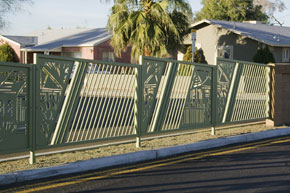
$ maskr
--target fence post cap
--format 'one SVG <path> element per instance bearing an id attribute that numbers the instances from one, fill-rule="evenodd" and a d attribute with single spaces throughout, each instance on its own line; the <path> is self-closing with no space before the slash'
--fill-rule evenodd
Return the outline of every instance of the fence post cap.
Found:
<path id="1" fill-rule="evenodd" d="M 267 66 L 271 67 L 275 67 L 276 64 L 274 63 L 268 63 Z"/>

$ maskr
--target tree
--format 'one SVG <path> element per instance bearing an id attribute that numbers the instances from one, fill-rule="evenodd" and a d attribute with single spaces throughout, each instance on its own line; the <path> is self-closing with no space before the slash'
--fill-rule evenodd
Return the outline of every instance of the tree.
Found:
<path id="1" fill-rule="evenodd" d="M 20 6 L 23 3 L 32 3 L 32 0 L 1 0 L 0 3 L 0 29 L 4 28 L 7 23 L 6 20 L 5 15 L 9 12 L 17 11 L 17 10 L 21 9 Z"/>
<path id="2" fill-rule="evenodd" d="M 140 55 L 160 57 L 171 55 L 182 45 L 183 37 L 190 32 L 188 29 L 192 13 L 190 5 L 184 0 L 138 0 L 140 1 L 132 0 L 116 0 L 112 8 L 107 27 L 109 31 L 111 31 L 113 35 L 111 43 L 117 56 L 120 56 L 122 51 L 124 51 L 131 45 L 131 56 L 133 60 L 137 61 Z"/>
<path id="3" fill-rule="evenodd" d="M 274 13 L 277 11 L 281 12 L 285 10 L 286 8 L 286 7 L 283 1 L 279 0 L 275 0 L 274 2 L 269 0 L 254 0 L 254 4 L 262 7 L 262 12 L 267 14 L 269 17 L 269 19 L 273 20 L 281 25 L 283 25 L 274 17 Z"/>
<path id="4" fill-rule="evenodd" d="M 274 14 L 274 12 L 278 10 L 280 12 L 284 11 L 286 8 L 286 7 L 283 1 L 279 0 L 275 0 L 275 2 L 269 1 L 271 0 L 254 0 L 254 4 L 257 5 L 261 6 L 262 7 L 262 11 L 268 15 L 268 16 L 272 17 Z"/>
<path id="5" fill-rule="evenodd" d="M 202 0 L 203 7 L 201 11 L 197 12 L 194 20 L 197 21 L 204 19 L 214 19 L 219 20 L 236 21 L 253 20 L 257 20 L 265 22 L 268 22 L 269 17 L 262 9 L 262 5 L 254 4 L 253 0 L 246 0 L 248 1 L 242 0 Z"/>
<path id="6" fill-rule="evenodd" d="M 0 46 L 0 61 L 5 62 L 18 62 L 18 59 L 16 54 L 12 47 L 7 43 L 6 43 Z"/>
<path id="7" fill-rule="evenodd" d="M 263 47 L 265 48 L 258 49 L 258 50 L 254 57 L 253 56 L 253 61 L 259 63 L 267 64 L 270 63 L 275 63 L 275 60 L 273 55 L 270 50 L 268 46 Z"/>

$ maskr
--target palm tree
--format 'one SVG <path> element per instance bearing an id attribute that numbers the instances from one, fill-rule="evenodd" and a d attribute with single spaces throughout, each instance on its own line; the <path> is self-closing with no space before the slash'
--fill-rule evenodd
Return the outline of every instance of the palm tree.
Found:
<path id="1" fill-rule="evenodd" d="M 160 57 L 171 55 L 181 46 L 184 36 L 189 32 L 188 28 L 192 15 L 191 6 L 184 0 L 138 0 L 140 1 L 132 0 L 116 0 L 112 8 L 107 27 L 109 31 L 111 31 L 113 35 L 111 43 L 117 56 L 120 56 L 121 52 L 126 50 L 131 45 L 131 58 L 136 61 L 140 55 Z"/>

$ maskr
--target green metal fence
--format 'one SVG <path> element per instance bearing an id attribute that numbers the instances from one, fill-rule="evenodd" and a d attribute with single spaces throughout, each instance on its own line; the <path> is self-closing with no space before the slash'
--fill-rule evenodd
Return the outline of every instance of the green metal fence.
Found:
<path id="1" fill-rule="evenodd" d="M 35 67 L 28 65 L 9 63 L 0 62 L 0 153 L 7 153 L 23 151 L 28 151 L 32 145 L 32 141 L 31 137 L 33 133 L 33 106 L 34 108 L 33 99 L 33 87 L 34 89 L 33 80 L 33 75 L 35 72 Z"/>
<path id="2" fill-rule="evenodd" d="M 271 69 L 265 65 L 221 59 L 217 59 L 217 66 L 146 57 L 142 57 L 140 64 L 127 64 L 42 55 L 36 55 L 34 65 L 29 65 L 10 63 L 0 63 L 0 154 L 16 152 L 29 151 L 33 154 L 35 150 L 64 145 L 83 143 L 133 136 L 140 140 L 140 137 L 147 134 L 185 129 L 192 129 L 236 122 L 257 120 L 267 118 L 269 110 L 270 74 Z"/>

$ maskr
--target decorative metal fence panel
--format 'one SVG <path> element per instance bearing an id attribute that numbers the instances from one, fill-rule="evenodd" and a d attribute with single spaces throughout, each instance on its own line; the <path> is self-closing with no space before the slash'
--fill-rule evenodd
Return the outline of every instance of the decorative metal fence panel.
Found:
<path id="1" fill-rule="evenodd" d="M 31 113 L 30 109 L 31 105 L 31 98 L 32 80 L 30 79 L 32 72 L 32 67 L 14 63 L 6 63 L 0 62 L 0 152 L 14 152 L 28 150 L 29 146 L 30 122 Z"/>
<path id="2" fill-rule="evenodd" d="M 45 147 L 52 142 L 53 133 L 54 134 L 58 119 L 61 109 L 62 109 L 65 97 L 65 93 L 68 89 L 68 87 L 72 72 L 75 62 L 72 60 L 59 59 L 44 55 L 38 55 L 36 59 L 36 63 L 41 67 L 38 73 L 40 81 L 39 82 L 39 104 L 40 108 L 39 117 L 40 122 L 39 123 L 40 126 L 38 130 L 36 130 L 36 145 L 39 149 L 39 147 Z"/>
<path id="3" fill-rule="evenodd" d="M 269 68 L 267 65 L 228 60 L 226 59 L 217 59 L 217 66 L 182 62 L 172 60 L 143 57 L 142 65 L 145 70 L 143 71 L 144 101 L 144 126 L 147 133 L 182 129 L 189 128 L 195 128 L 218 125 L 228 123 L 265 119 L 268 115 L 269 91 Z M 147 77 L 150 77 L 150 84 L 148 84 Z M 155 70 L 151 70 L 154 66 Z"/>
<path id="4" fill-rule="evenodd" d="M 202 125 L 204 126 L 212 124 L 212 97 L 213 93 L 212 91 L 213 87 L 212 83 L 213 75 L 213 67 L 205 66 L 201 66 L 196 64 L 195 67 L 190 70 L 189 75 L 189 79 L 186 85 L 187 93 L 185 107 L 184 109 L 180 109 L 183 111 L 182 118 L 182 127 L 189 128 Z"/>
<path id="5" fill-rule="evenodd" d="M 71 114 L 72 118 L 67 126 L 70 126 L 70 128 L 67 127 L 67 133 L 63 139 L 66 143 L 101 139 L 132 135 L 136 134 L 134 127 L 134 108 L 135 80 L 135 71 L 134 67 L 123 65 L 96 63 L 91 63 L 87 65 L 86 74 L 82 82 L 77 99 L 76 107 Z M 76 80 L 71 83 L 78 82 L 78 80 Z"/>
<path id="6" fill-rule="evenodd" d="M 229 123 L 254 120 L 267 118 L 269 109 L 270 73 L 270 68 L 265 65 L 222 59 L 218 59 L 216 66 L 212 65 L 191 63 L 159 58 L 143 57 L 140 65 L 134 64 L 127 64 L 42 55 L 37 55 L 35 65 L 0 63 L 0 153 L 4 153 L 16 151 L 35 150 L 63 145 L 133 136 L 140 137 L 145 134 L 184 129 L 191 129 Z"/>
<path id="7" fill-rule="evenodd" d="M 42 132 L 41 139 L 45 136 L 47 140 L 42 140 L 43 145 L 49 146 L 79 142 L 84 142 L 117 137 L 135 135 L 136 131 L 134 127 L 134 106 L 135 86 L 136 82 L 135 73 L 138 65 L 114 63 L 98 61 L 47 56 L 39 56 L 37 63 L 42 64 L 41 79 L 41 102 L 42 119 L 40 132 Z M 49 83 L 44 80 L 51 80 Z"/>
<path id="8" fill-rule="evenodd" d="M 233 82 L 233 76 L 235 71 L 237 74 L 236 67 L 237 67 L 235 62 L 233 61 L 218 59 L 217 62 L 217 93 L 216 95 L 217 99 L 216 118 L 216 122 L 218 123 L 222 123 L 224 118 L 225 110 L 227 103 L 227 99 L 228 99 L 231 87 L 230 88 L 232 80 Z"/>
<path id="9" fill-rule="evenodd" d="M 217 102 L 219 110 L 217 112 L 217 124 L 228 123 L 263 119 L 267 118 L 269 112 L 269 107 L 270 75 L 270 68 L 266 65 L 246 62 L 225 60 L 226 59 L 218 59 L 217 65 L 218 71 L 218 84 Z"/>

